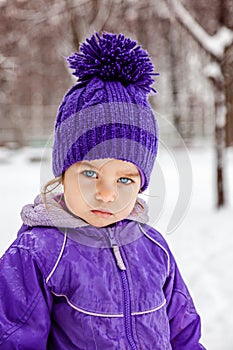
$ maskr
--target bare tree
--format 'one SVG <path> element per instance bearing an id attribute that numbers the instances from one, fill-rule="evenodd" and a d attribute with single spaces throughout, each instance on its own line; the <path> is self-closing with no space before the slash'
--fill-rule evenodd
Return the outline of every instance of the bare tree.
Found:
<path id="1" fill-rule="evenodd" d="M 218 195 L 217 202 L 217 207 L 222 207 L 225 203 L 224 178 L 224 153 L 226 137 L 226 109 L 225 86 L 225 79 L 222 68 L 222 64 L 225 58 L 225 53 L 227 49 L 233 45 L 233 31 L 223 25 L 214 35 L 209 35 L 190 14 L 181 3 L 179 0 L 167 0 L 176 18 L 185 28 L 190 34 L 212 58 L 212 64 L 206 71 L 208 76 L 211 80 L 213 82 L 215 95 L 215 142 L 216 148 L 217 170 L 217 191 Z"/>

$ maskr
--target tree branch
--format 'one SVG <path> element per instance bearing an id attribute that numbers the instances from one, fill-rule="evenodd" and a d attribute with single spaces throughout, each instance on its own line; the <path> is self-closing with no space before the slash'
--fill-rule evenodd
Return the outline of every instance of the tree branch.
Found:
<path id="1" fill-rule="evenodd" d="M 170 6 L 171 7 L 176 18 L 188 31 L 202 47 L 203 49 L 217 60 L 222 60 L 224 53 L 227 48 L 233 44 L 233 31 L 226 27 L 221 27 L 216 34 L 212 36 L 208 34 L 190 14 L 181 3 L 179 0 L 167 0 Z"/>
<path id="2" fill-rule="evenodd" d="M 106 3 L 99 2 L 99 7 L 96 16 L 90 25 L 90 28 L 98 32 L 101 31 L 108 19 L 110 15 L 112 6 L 112 0 L 108 0 Z"/>

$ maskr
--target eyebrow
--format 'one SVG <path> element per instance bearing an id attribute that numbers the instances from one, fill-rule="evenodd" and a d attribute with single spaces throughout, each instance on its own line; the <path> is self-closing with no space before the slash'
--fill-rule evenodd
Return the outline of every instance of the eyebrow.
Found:
<path id="1" fill-rule="evenodd" d="M 126 171 L 120 171 L 116 173 L 118 174 L 117 175 L 123 174 L 125 176 L 134 177 L 138 177 L 139 175 L 139 173 L 130 173 Z"/>
<path id="2" fill-rule="evenodd" d="M 81 161 L 80 165 L 83 166 L 81 165 L 86 166 L 87 166 L 97 170 L 98 170 L 100 169 L 90 163 L 86 161 Z"/>
<path id="3" fill-rule="evenodd" d="M 122 171 L 118 171 L 117 174 L 118 175 L 122 175 L 132 177 L 138 177 L 139 175 L 139 173 L 132 172 L 121 170 Z M 80 165 L 87 166 L 94 169 L 99 171 L 99 168 L 98 168 L 90 163 L 86 161 L 82 161 L 80 164 Z"/>

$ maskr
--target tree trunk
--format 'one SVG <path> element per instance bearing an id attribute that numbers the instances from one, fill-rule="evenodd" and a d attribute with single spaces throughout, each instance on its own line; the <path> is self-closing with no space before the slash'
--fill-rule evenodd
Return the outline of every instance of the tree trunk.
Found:
<path id="1" fill-rule="evenodd" d="M 217 208 L 224 206 L 226 201 L 225 197 L 224 188 L 224 170 L 225 168 L 224 163 L 225 159 L 224 159 L 226 139 L 226 106 L 224 86 L 222 79 L 218 79 L 213 81 L 214 85 L 215 95 L 215 113 L 216 117 L 215 130 L 216 159 L 216 166 L 217 188 Z"/>

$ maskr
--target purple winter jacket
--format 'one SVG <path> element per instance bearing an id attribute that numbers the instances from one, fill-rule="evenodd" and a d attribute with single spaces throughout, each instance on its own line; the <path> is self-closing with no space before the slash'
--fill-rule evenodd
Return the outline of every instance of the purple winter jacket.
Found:
<path id="1" fill-rule="evenodd" d="M 127 219 L 103 228 L 96 228 L 67 212 L 57 199 L 49 198 L 46 209 L 39 195 L 34 204 L 25 206 L 22 211 L 23 225 L 15 241 L 0 260 L 0 350 L 11 350 L 17 349 L 28 350 L 71 350 L 75 349 L 102 350 L 167 350 L 171 349 L 184 350 L 205 349 L 199 344 L 200 332 L 200 320 L 186 286 L 182 279 L 174 259 L 163 237 L 154 229 L 146 224 L 148 218 L 146 212 L 137 205 Z"/>

